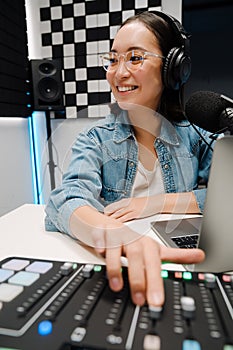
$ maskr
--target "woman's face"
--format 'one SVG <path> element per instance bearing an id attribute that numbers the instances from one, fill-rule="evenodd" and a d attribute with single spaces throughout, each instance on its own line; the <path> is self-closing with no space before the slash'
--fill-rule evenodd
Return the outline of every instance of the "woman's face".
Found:
<path id="1" fill-rule="evenodd" d="M 107 72 L 107 79 L 111 87 L 114 96 L 119 105 L 126 103 L 144 106 L 153 110 L 157 110 L 160 100 L 163 88 L 161 72 L 163 63 L 160 57 L 146 56 L 142 66 L 138 70 L 134 71 L 129 70 L 125 64 L 123 57 L 120 58 L 119 65 L 115 70 L 111 70 Z M 163 56 L 155 37 L 151 31 L 146 28 L 144 24 L 139 21 L 135 21 L 123 26 L 118 32 L 113 43 L 112 50 L 119 54 L 121 54 L 133 49 L 137 49 L 143 51 L 151 52 Z"/>

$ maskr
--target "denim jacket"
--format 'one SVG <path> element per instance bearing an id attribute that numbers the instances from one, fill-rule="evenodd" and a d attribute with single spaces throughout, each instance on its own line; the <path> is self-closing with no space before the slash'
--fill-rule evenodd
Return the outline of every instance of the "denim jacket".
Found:
<path id="1" fill-rule="evenodd" d="M 74 210 L 81 206 L 87 205 L 95 207 L 98 211 L 103 212 L 104 208 L 108 204 L 126 197 L 130 197 L 137 169 L 138 159 L 138 146 L 131 126 L 128 121 L 127 112 L 123 111 L 117 116 L 112 114 L 79 134 L 72 150 L 72 158 L 68 170 L 64 176 L 61 186 L 52 191 L 46 210 L 45 226 L 47 231 L 58 231 L 70 234 L 69 221 Z M 206 189 L 198 187 L 198 182 L 201 177 L 207 183 L 212 155 L 212 151 L 194 129 L 187 120 L 173 124 L 164 119 L 161 124 L 160 135 L 156 137 L 154 145 L 160 164 L 164 185 L 165 192 L 169 193 L 193 191 L 201 211 L 203 211 Z M 200 134 L 208 141 L 209 132 L 198 128 Z"/>

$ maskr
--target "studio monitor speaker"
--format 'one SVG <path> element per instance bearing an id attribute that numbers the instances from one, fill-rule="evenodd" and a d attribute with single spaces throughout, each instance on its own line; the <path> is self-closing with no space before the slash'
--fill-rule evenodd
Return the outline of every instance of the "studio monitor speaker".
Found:
<path id="1" fill-rule="evenodd" d="M 33 110 L 41 110 L 45 111 L 49 110 L 53 111 L 60 110 L 64 110 L 63 95 L 63 86 L 61 70 L 61 60 L 57 59 L 38 59 L 34 60 L 31 60 L 31 75 L 33 91 Z"/>

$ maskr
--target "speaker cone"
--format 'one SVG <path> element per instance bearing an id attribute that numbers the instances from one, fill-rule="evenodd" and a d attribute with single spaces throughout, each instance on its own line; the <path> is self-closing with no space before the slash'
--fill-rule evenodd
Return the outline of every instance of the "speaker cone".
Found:
<path id="1" fill-rule="evenodd" d="M 40 72 L 47 75 L 54 74 L 56 73 L 56 67 L 51 63 L 48 62 L 40 64 L 39 69 Z"/>
<path id="2" fill-rule="evenodd" d="M 54 79 L 48 78 L 44 78 L 42 79 L 41 79 L 38 85 L 38 89 L 40 94 L 40 99 L 45 100 L 52 102 L 54 101 L 58 98 L 59 94 L 59 88 L 58 84 Z"/>

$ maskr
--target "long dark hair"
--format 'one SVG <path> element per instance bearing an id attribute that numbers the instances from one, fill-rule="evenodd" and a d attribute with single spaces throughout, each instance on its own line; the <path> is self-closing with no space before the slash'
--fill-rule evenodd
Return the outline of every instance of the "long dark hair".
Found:
<path id="1" fill-rule="evenodd" d="M 134 21 L 139 21 L 143 23 L 147 29 L 153 33 L 157 40 L 162 53 L 165 58 L 170 50 L 174 47 L 181 46 L 180 38 L 177 35 L 171 25 L 167 22 L 161 17 L 152 12 L 144 11 L 137 14 L 128 18 L 121 24 L 120 29 L 125 25 Z M 183 102 L 183 86 L 178 90 L 173 90 L 165 87 L 161 97 L 159 112 L 167 119 L 171 121 L 180 121 L 185 119 L 184 113 Z M 116 106 L 111 110 L 116 111 Z"/>

